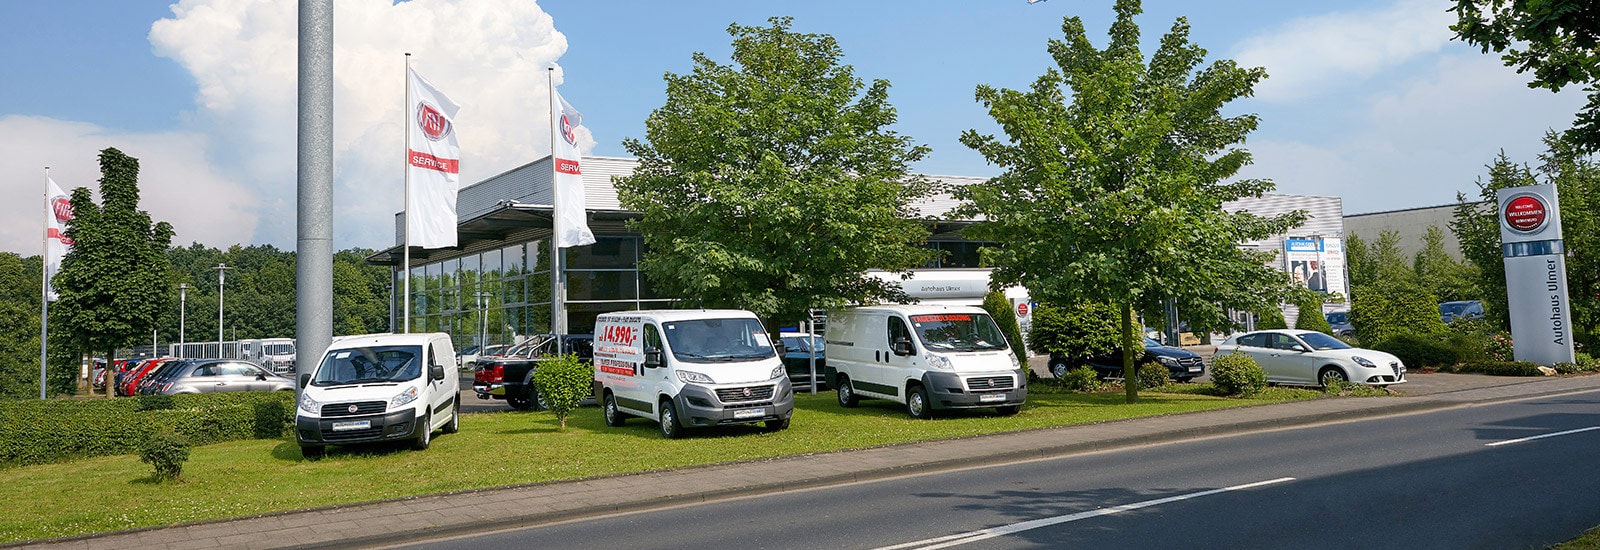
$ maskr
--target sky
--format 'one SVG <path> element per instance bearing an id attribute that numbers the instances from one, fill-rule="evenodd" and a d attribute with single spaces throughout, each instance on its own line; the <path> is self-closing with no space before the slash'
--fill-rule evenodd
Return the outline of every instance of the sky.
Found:
<path id="1" fill-rule="evenodd" d="M 794 31 L 834 35 L 859 78 L 887 80 L 899 120 L 893 129 L 932 150 L 913 170 L 934 175 L 995 176 L 999 170 L 956 140 L 962 131 L 999 132 L 973 93 L 978 84 L 1021 90 L 1053 66 L 1045 45 L 1060 36 L 1063 17 L 1081 17 L 1095 44 L 1104 47 L 1114 0 L 765 1 L 523 0 L 339 0 L 335 2 L 334 247 L 385 248 L 394 244 L 393 214 L 402 208 L 403 53 L 412 52 L 412 67 L 463 106 L 454 124 L 463 148 L 461 183 L 470 184 L 542 157 L 549 151 L 547 67 L 563 96 L 584 114 L 579 143 L 586 154 L 625 157 L 624 138 L 644 139 L 644 120 L 665 101 L 663 75 L 688 73 L 696 51 L 730 64 L 729 24 L 764 25 L 771 16 L 792 16 Z M 98 185 L 98 151 L 111 146 L 141 160 L 142 208 L 176 228 L 175 244 L 295 246 L 297 3 L 291 0 L 54 0 L 2 0 L 9 21 L 0 48 L 10 52 L 0 98 L 0 250 L 32 255 L 41 251 L 44 172 L 65 189 Z M 1238 177 L 1272 179 L 1281 193 L 1342 197 L 1346 215 L 1454 203 L 1457 191 L 1474 194 L 1485 165 L 1502 150 L 1516 162 L 1535 163 L 1545 131 L 1565 129 L 1586 99 L 1576 87 L 1559 93 L 1526 88 L 1526 79 L 1475 47 L 1452 40 L 1450 0 L 1358 0 L 1326 2 L 1147 0 L 1138 19 L 1147 56 L 1178 17 L 1186 17 L 1209 62 L 1224 59 L 1265 68 L 1270 77 L 1228 108 L 1228 114 L 1256 113 L 1262 123 L 1243 145 L 1256 159 Z"/>

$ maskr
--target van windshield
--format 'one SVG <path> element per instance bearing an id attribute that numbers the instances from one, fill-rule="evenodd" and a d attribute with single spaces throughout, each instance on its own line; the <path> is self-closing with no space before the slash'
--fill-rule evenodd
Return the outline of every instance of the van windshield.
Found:
<path id="1" fill-rule="evenodd" d="M 674 357 L 681 361 L 695 363 L 708 363 L 750 361 L 775 357 L 776 354 L 769 337 L 758 320 L 745 318 L 729 319 L 700 319 L 662 323 L 665 336 Z"/>
<path id="2" fill-rule="evenodd" d="M 387 383 L 408 381 L 421 377 L 422 349 L 418 346 L 375 346 L 335 350 L 330 352 L 319 367 L 311 383 L 314 386 L 332 386 L 365 383 Z"/>
<path id="3" fill-rule="evenodd" d="M 974 351 L 1003 350 L 1008 348 L 1006 341 L 989 315 L 961 313 L 950 314 L 910 315 L 910 321 L 923 345 L 930 350 L 947 351 Z"/>

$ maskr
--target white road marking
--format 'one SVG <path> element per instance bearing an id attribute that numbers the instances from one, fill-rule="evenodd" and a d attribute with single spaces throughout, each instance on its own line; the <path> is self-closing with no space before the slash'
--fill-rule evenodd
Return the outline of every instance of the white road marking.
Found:
<path id="1" fill-rule="evenodd" d="M 1276 479 L 1176 496 L 1116 506 L 1071 514 L 1039 519 L 970 532 L 951 535 L 879 548 L 876 550 L 898 550 L 912 548 L 923 550 L 931 550 L 960 545 L 1014 533 L 1085 519 L 1221 493 L 1248 489 L 1295 480 L 1292 476 Z"/>
<path id="2" fill-rule="evenodd" d="M 1546 434 L 1517 439 L 1488 443 L 1484 445 L 1491 447 L 1523 442 L 1552 437 L 1572 434 L 1596 430 L 1600 430 L 1600 426 L 1595 426 L 1584 428 Z"/>

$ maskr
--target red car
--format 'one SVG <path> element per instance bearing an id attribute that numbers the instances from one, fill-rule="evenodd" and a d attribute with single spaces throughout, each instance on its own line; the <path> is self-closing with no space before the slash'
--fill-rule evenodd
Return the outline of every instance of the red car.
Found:
<path id="1" fill-rule="evenodd" d="M 129 370 L 128 374 L 123 375 L 121 382 L 117 387 L 117 391 L 119 395 L 128 396 L 134 394 L 134 390 L 145 376 L 163 363 L 172 359 L 174 359 L 170 357 L 159 358 L 146 360 L 140 363 L 135 367 Z"/>

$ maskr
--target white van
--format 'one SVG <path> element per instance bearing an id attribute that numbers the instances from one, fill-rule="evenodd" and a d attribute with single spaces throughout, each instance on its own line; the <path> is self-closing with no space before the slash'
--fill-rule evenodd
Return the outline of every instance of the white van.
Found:
<path id="1" fill-rule="evenodd" d="M 596 318 L 594 349 L 595 381 L 607 425 L 621 427 L 630 415 L 658 421 L 663 437 L 680 438 L 685 428 L 762 422 L 771 430 L 787 429 L 793 409 L 793 392 L 785 369 L 767 332 L 753 313 L 741 310 L 659 310 L 606 313 Z"/>
<path id="2" fill-rule="evenodd" d="M 300 395 L 295 423 L 296 438 L 305 457 L 320 457 L 325 446 L 403 440 L 410 440 L 414 449 L 427 449 L 433 429 L 455 434 L 459 426 L 459 377 L 455 371 L 456 361 L 452 340 L 445 332 L 415 334 L 376 334 L 342 337 L 334 340 L 313 372 L 300 376 Z"/>
<path id="3" fill-rule="evenodd" d="M 828 350 L 826 373 L 836 389 L 840 406 L 855 407 L 859 398 L 882 398 L 905 404 L 912 417 L 929 418 L 936 409 L 993 407 L 1002 415 L 1016 414 L 1026 399 L 1026 375 L 999 328 L 985 310 L 975 307 L 918 305 L 882 305 L 830 311 L 824 339 Z"/>

